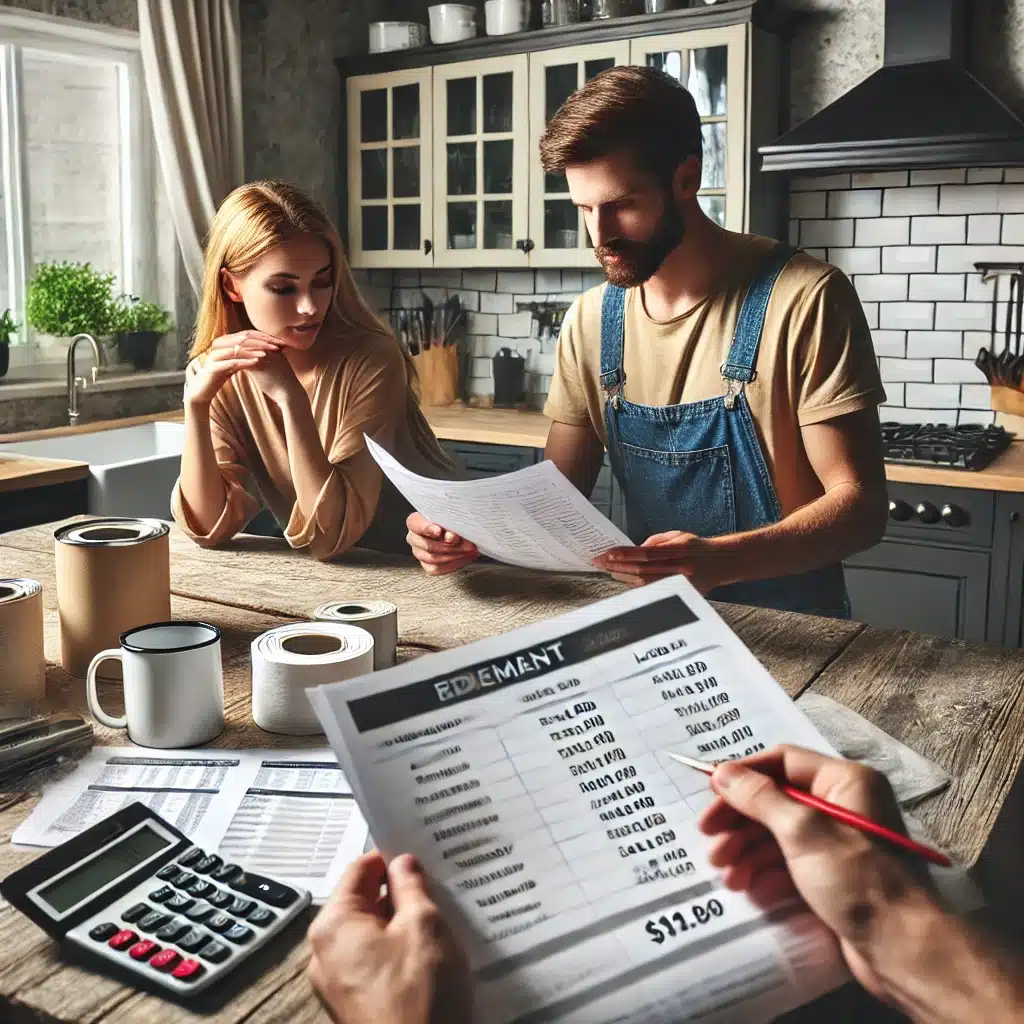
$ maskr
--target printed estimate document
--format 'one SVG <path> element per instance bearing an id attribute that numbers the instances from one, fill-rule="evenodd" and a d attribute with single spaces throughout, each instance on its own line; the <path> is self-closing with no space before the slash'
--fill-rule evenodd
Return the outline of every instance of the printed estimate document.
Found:
<path id="1" fill-rule="evenodd" d="M 790 903 L 762 910 L 745 895 L 725 890 L 706 858 L 707 842 L 695 825 L 699 813 L 713 798 L 706 777 L 664 756 L 664 749 L 716 761 L 743 756 L 786 740 L 833 754 L 834 750 L 687 580 L 675 577 L 532 626 L 366 676 L 310 691 L 312 702 L 368 820 L 371 833 L 386 857 L 412 851 L 424 863 L 436 898 L 464 944 L 476 976 L 478 1020 L 498 1024 L 554 1022 L 653 1024 L 687 1021 L 759 1024 L 820 995 L 848 978 L 832 938 L 802 906 Z"/>
<path id="2" fill-rule="evenodd" d="M 368 450 L 397 489 L 426 519 L 442 525 L 475 544 L 482 554 L 505 563 L 531 569 L 570 572 L 597 572 L 591 561 L 610 547 L 632 546 L 632 541 L 603 515 L 548 461 L 507 474 L 473 481 L 434 480 L 413 473 L 365 434 Z"/>
<path id="3" fill-rule="evenodd" d="M 331 749 L 257 750 L 196 749 L 173 751 L 123 747 L 94 747 L 68 776 L 47 787 L 38 805 L 11 837 L 14 845 L 55 847 L 135 801 L 144 803 L 200 845 L 250 869 L 292 881 L 312 891 L 315 902 L 324 902 L 345 868 L 363 852 L 368 830 L 348 783 Z"/>

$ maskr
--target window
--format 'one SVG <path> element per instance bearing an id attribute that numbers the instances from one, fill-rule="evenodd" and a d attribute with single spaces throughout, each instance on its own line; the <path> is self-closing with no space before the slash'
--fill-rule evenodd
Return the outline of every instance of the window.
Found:
<path id="1" fill-rule="evenodd" d="M 24 324 L 25 291 L 37 263 L 56 261 L 90 262 L 98 271 L 115 274 L 115 293 L 136 294 L 174 309 L 175 242 L 167 230 L 168 212 L 149 123 L 137 33 L 0 8 L 0 136 L 3 160 L 0 181 L 0 310 L 10 307 L 16 320 Z M 31 333 L 25 328 L 13 339 L 18 343 L 32 342 Z"/>

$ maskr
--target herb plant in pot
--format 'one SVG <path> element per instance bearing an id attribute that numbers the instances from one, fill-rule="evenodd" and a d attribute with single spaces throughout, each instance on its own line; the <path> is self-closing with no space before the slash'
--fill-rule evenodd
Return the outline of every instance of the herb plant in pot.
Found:
<path id="1" fill-rule="evenodd" d="M 133 296 L 121 296 L 114 305 L 114 320 L 118 338 L 119 361 L 129 362 L 138 370 L 149 370 L 153 368 L 157 348 L 162 337 L 173 328 L 174 324 L 169 312 L 156 303 L 141 300 Z"/>
<path id="2" fill-rule="evenodd" d="M 9 368 L 10 344 L 10 336 L 19 329 L 19 325 L 12 318 L 10 309 L 7 309 L 0 318 L 0 378 L 4 377 Z"/>
<path id="3" fill-rule="evenodd" d="M 29 324 L 39 332 L 57 337 L 73 337 L 79 334 L 87 334 L 96 339 L 111 333 L 113 326 L 113 303 L 110 294 L 115 275 L 99 273 L 87 263 L 56 262 L 40 264 L 28 288 L 26 299 L 26 317 Z"/>

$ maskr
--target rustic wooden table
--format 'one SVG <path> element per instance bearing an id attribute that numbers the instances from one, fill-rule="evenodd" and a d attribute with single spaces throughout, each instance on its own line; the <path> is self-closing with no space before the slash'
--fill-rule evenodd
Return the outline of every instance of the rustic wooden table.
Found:
<path id="1" fill-rule="evenodd" d="M 949 770 L 953 786 L 914 810 L 936 841 L 967 865 L 977 864 L 1024 756 L 1024 659 L 1019 652 L 979 647 L 909 633 L 878 631 L 856 624 L 732 606 L 719 606 L 725 619 L 794 699 L 811 690 L 834 697 Z M 217 743 L 226 747 L 294 746 L 297 740 L 265 734 L 251 722 L 249 644 L 255 636 L 280 622 L 306 618 L 317 604 L 327 600 L 387 597 L 399 604 L 402 659 L 480 639 L 618 592 L 620 586 L 604 578 L 542 575 L 486 564 L 445 579 L 429 579 L 411 560 L 355 551 L 338 564 L 320 564 L 269 539 L 241 538 L 226 550 L 202 551 L 171 529 L 172 605 L 174 617 L 206 619 L 222 628 L 227 726 Z M 307 953 L 300 929 L 285 957 L 259 959 L 214 1003 L 189 1011 L 75 964 L 35 926 L 8 907 L 0 911 L 0 1018 L 5 1022 L 73 1022 L 83 1024 L 144 1024 L 206 1020 L 224 1024 L 297 1024 L 328 1020 L 304 976 Z M 0 536 L 0 577 L 27 576 L 42 582 L 46 617 L 47 689 L 49 706 L 87 715 L 83 681 L 69 677 L 55 663 L 59 656 L 52 527 L 39 527 Z M 38 794 L 0 794 L 0 877 L 36 856 L 9 846 L 10 835 L 33 807 Z M 836 1011 L 834 1005 L 798 1019 L 862 1020 Z M 124 743 L 124 736 L 96 726 L 97 744 Z M 104 701 L 116 706 L 117 688 L 112 686 Z M 884 1016 L 876 1006 L 869 1017 L 876 1022 Z"/>

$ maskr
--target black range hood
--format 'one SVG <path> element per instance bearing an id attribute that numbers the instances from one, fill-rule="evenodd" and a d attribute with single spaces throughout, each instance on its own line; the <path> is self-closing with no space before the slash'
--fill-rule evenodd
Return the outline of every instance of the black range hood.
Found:
<path id="1" fill-rule="evenodd" d="M 1024 123 L 966 69 L 963 56 L 966 25 L 964 0 L 885 0 L 884 66 L 843 96 L 772 143 L 759 147 L 764 171 L 847 170 L 1024 165 Z"/>

